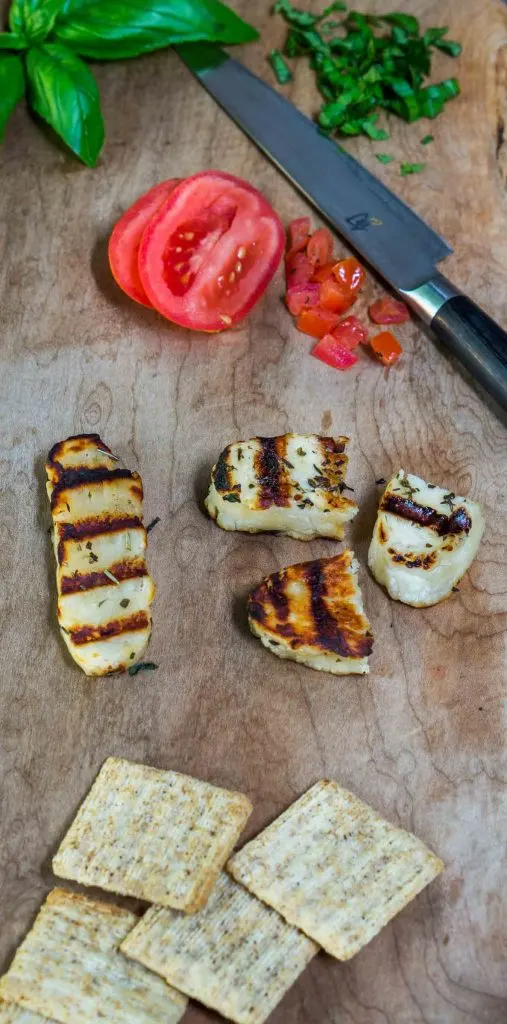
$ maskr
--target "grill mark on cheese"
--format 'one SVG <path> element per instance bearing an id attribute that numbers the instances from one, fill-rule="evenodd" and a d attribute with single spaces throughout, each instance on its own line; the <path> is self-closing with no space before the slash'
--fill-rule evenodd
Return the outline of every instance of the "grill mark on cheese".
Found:
<path id="1" fill-rule="evenodd" d="M 64 468 L 60 460 L 65 454 L 79 452 L 85 450 L 92 444 L 108 454 L 112 455 L 110 448 L 102 441 L 99 435 L 95 434 L 82 434 L 74 435 L 61 442 L 56 443 L 51 449 L 48 455 L 47 461 L 47 465 L 54 466 L 58 474 L 62 473 Z"/>
<path id="2" fill-rule="evenodd" d="M 139 611 L 129 616 L 110 620 L 106 623 L 95 626 L 84 626 L 77 629 L 72 629 L 68 631 L 72 642 L 77 645 L 81 645 L 92 642 L 109 639 L 125 633 L 149 628 L 150 624 L 148 614 L 144 611 Z"/>
<path id="3" fill-rule="evenodd" d="M 213 473 L 213 480 L 216 490 L 221 493 L 225 493 L 232 490 L 232 467 L 230 463 L 230 447 L 228 447 L 220 454 Z"/>
<path id="4" fill-rule="evenodd" d="M 469 532 L 472 525 L 471 519 L 465 508 L 461 507 L 453 511 L 450 516 L 438 512 L 431 507 L 419 505 L 411 500 L 393 493 L 385 493 L 380 506 L 381 510 L 394 514 L 423 526 L 433 529 L 439 536 L 456 535 Z"/>
<path id="5" fill-rule="evenodd" d="M 60 585 L 62 595 L 85 591 L 104 586 L 110 586 L 114 581 L 103 571 L 84 573 L 76 572 L 71 576 L 61 578 Z M 120 582 L 127 579 L 146 577 L 148 573 L 144 559 L 138 558 L 108 566 L 108 571 Z"/>
<path id="6" fill-rule="evenodd" d="M 254 457 L 254 467 L 258 483 L 257 506 L 261 508 L 268 508 L 272 506 L 285 507 L 290 506 L 291 490 L 291 484 L 287 469 L 283 461 L 286 455 L 287 441 L 285 434 L 274 438 L 257 438 L 259 445 Z"/>
<path id="7" fill-rule="evenodd" d="M 51 508 L 54 509 L 58 502 L 58 498 L 63 492 L 91 486 L 98 484 L 108 484 L 114 480 L 124 479 L 134 481 L 131 491 L 142 499 L 143 495 L 142 486 L 138 474 L 127 469 L 110 469 L 106 467 L 91 469 L 84 467 L 73 467 L 62 471 L 58 482 L 54 486 L 51 499 Z"/>
<path id="8" fill-rule="evenodd" d="M 65 542 L 72 540 L 80 540 L 85 541 L 107 533 L 120 532 L 126 532 L 130 529 L 144 529 L 142 520 L 137 516 L 109 516 L 104 514 L 68 523 L 57 524 L 59 540 L 57 551 L 58 562 L 62 565 L 65 555 Z"/>
<path id="9" fill-rule="evenodd" d="M 357 612 L 345 599 L 351 595 L 344 594 L 344 602 L 341 612 L 346 624 L 341 623 L 339 629 L 334 615 L 329 611 L 326 601 L 328 590 L 332 592 L 333 586 L 339 586 L 342 591 L 347 584 L 342 573 L 336 574 L 335 567 L 329 565 L 328 560 L 321 559 L 307 564 L 305 574 L 310 593 L 311 610 L 315 626 L 315 635 L 312 642 L 343 657 L 367 657 L 372 651 L 373 640 L 371 636 L 355 636 L 354 627 L 357 621 Z"/>

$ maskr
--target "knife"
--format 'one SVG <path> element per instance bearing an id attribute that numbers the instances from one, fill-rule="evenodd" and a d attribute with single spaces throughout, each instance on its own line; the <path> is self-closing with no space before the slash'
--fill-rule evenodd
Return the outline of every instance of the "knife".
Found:
<path id="1" fill-rule="evenodd" d="M 403 298 L 472 375 L 503 407 L 507 409 L 507 334 L 493 319 L 438 271 L 437 266 L 453 249 L 400 199 L 352 157 L 319 131 L 318 127 L 271 87 L 214 44 L 188 44 L 177 47 L 181 59 L 218 103 L 346 240 Z"/>

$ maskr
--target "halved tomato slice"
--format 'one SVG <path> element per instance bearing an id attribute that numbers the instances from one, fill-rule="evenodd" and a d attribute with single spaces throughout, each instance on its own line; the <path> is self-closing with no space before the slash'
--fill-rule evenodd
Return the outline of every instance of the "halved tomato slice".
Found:
<path id="1" fill-rule="evenodd" d="M 205 171 L 186 179 L 178 185 L 148 223 L 139 249 L 139 271 L 142 284 L 153 306 L 169 320 L 191 329 L 212 332 L 224 330 L 241 320 L 264 292 L 279 264 L 284 250 L 285 234 L 281 221 L 264 197 L 248 183 L 223 172 Z"/>
<path id="2" fill-rule="evenodd" d="M 151 304 L 141 283 L 138 267 L 138 253 L 142 235 L 151 217 L 182 179 L 174 178 L 158 184 L 143 195 L 125 212 L 116 224 L 110 237 L 108 251 L 110 267 L 114 278 L 121 289 L 134 300 L 151 308 Z"/>

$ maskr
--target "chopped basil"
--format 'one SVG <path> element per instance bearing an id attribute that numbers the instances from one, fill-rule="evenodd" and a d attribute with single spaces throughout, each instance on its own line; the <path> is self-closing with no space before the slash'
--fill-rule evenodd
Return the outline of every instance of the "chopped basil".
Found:
<path id="1" fill-rule="evenodd" d="M 400 166 L 400 175 L 405 176 L 420 173 L 425 169 L 426 165 L 425 163 L 411 163 L 403 162 Z"/>
<path id="2" fill-rule="evenodd" d="M 277 50 L 272 50 L 268 56 L 268 59 L 271 64 L 277 80 L 279 84 L 284 85 L 293 79 L 293 75 L 282 54 Z"/>
<path id="3" fill-rule="evenodd" d="M 153 528 L 161 521 L 159 516 L 157 516 L 150 522 L 146 528 L 146 534 L 150 533 Z"/>
<path id="4" fill-rule="evenodd" d="M 306 451 L 301 447 L 300 446 L 297 450 L 297 455 L 301 456 L 299 457 L 303 457 L 306 455 Z"/>
<path id="5" fill-rule="evenodd" d="M 240 495 L 236 492 L 231 492 L 231 493 L 224 495 L 223 496 L 223 500 L 230 502 L 235 502 L 239 503 L 241 500 Z"/>
<path id="6" fill-rule="evenodd" d="M 376 158 L 380 163 L 385 164 L 389 164 L 396 158 L 390 154 L 384 153 L 375 153 Z"/>
<path id="7" fill-rule="evenodd" d="M 98 561 L 98 557 L 94 552 L 90 550 L 89 555 L 89 561 L 90 563 L 94 563 Z"/>
<path id="8" fill-rule="evenodd" d="M 158 665 L 152 662 L 140 662 L 128 668 L 128 674 L 131 676 L 136 676 L 140 671 L 153 670 L 158 669 Z M 131 654 L 131 659 L 133 656 Z"/>
<path id="9" fill-rule="evenodd" d="M 433 141 L 434 141 L 434 136 L 430 134 L 428 134 L 421 139 L 421 145 L 427 145 Z"/>
<path id="10" fill-rule="evenodd" d="M 126 598 L 125 598 L 120 601 L 120 606 L 123 608 L 127 608 L 130 603 L 130 599 Z"/>
<path id="11" fill-rule="evenodd" d="M 453 499 L 457 496 L 453 492 L 449 492 L 443 496 L 441 500 L 441 504 L 448 504 L 451 513 L 454 509 Z"/>

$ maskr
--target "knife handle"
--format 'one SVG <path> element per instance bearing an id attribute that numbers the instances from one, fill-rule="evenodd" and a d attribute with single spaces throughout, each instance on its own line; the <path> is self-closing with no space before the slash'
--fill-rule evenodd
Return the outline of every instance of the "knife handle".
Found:
<path id="1" fill-rule="evenodd" d="M 442 275 L 437 273 L 434 278 L 419 288 L 401 293 L 409 304 L 430 327 L 438 339 L 456 356 L 472 375 L 496 400 L 503 408 L 507 410 L 507 333 L 477 305 Z"/>

